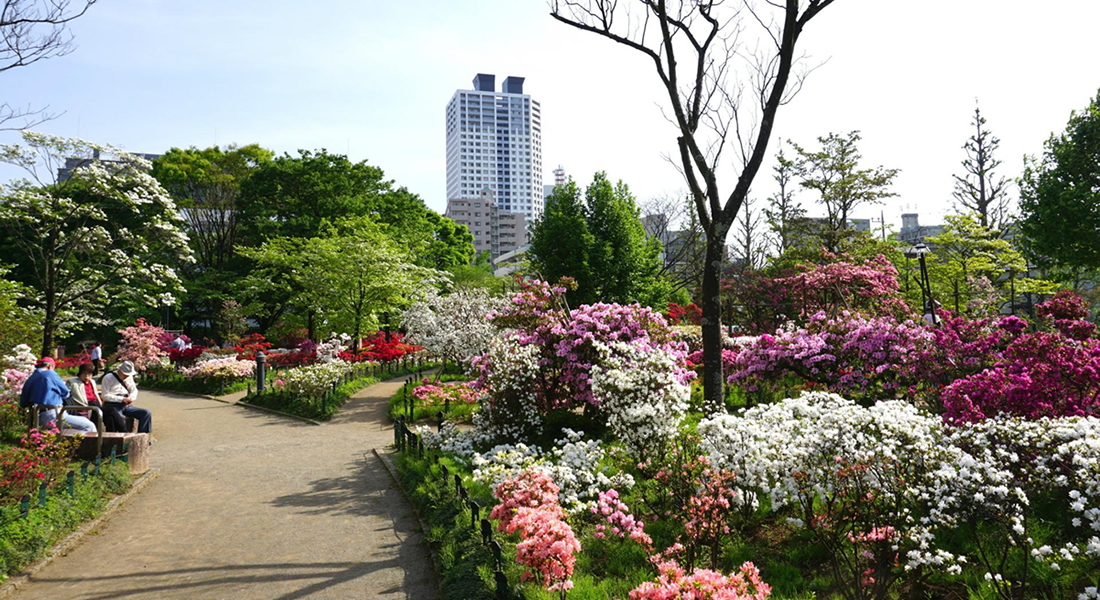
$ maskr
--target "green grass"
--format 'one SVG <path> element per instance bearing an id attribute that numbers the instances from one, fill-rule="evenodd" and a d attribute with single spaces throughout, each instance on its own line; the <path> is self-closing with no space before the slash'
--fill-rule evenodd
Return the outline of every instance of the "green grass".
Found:
<path id="1" fill-rule="evenodd" d="M 73 470 L 77 472 L 73 498 L 69 498 L 64 482 L 50 490 L 45 507 L 39 507 L 36 497 L 26 518 L 21 518 L 18 505 L 4 507 L 0 513 L 0 581 L 4 580 L 45 555 L 47 549 L 84 523 L 101 514 L 111 496 L 120 494 L 129 489 L 132 483 L 132 478 L 125 463 L 119 462 L 114 465 L 106 464 L 102 465 L 98 476 L 89 475 L 83 482 L 79 473 L 79 463 L 74 463 Z"/>

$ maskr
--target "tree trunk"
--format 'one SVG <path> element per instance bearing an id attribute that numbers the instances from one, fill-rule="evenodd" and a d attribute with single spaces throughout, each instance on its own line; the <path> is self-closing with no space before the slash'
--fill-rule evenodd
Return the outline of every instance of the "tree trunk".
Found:
<path id="1" fill-rule="evenodd" d="M 315 328 L 315 314 L 314 310 L 310 309 L 307 315 L 307 337 L 312 341 L 316 341 Z"/>
<path id="2" fill-rule="evenodd" d="M 704 406 L 711 411 L 720 411 L 724 403 L 724 381 L 722 363 L 722 331 L 720 286 L 721 282 L 721 269 L 726 236 L 731 224 L 714 222 L 712 226 L 712 231 L 708 234 L 702 288 L 702 329 L 704 364 L 702 383 L 704 390 Z"/>

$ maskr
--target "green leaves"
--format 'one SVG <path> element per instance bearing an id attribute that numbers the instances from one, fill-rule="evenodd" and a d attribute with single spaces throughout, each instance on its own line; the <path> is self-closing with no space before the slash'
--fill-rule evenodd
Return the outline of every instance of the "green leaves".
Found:
<path id="1" fill-rule="evenodd" d="M 1060 265 L 1076 271 L 1100 268 L 1100 92 L 1084 110 L 1073 112 L 1064 132 L 1050 137 L 1045 143 L 1042 158 L 1030 157 L 1019 182 L 1021 215 L 1020 228 L 1027 241 L 1028 248 L 1037 260 L 1048 265 Z"/>
<path id="2" fill-rule="evenodd" d="M 660 269 L 660 247 L 656 240 L 648 240 L 639 218 L 639 212 L 628 186 L 621 182 L 613 185 L 604 172 L 595 175 L 582 200 L 578 186 L 572 179 L 556 188 L 547 199 L 543 217 L 535 225 L 531 242 L 531 252 L 535 269 L 544 280 L 556 281 L 565 276 L 575 278 L 579 287 L 567 295 L 573 303 L 611 302 L 661 305 L 672 290 L 668 282 L 657 276 Z"/>

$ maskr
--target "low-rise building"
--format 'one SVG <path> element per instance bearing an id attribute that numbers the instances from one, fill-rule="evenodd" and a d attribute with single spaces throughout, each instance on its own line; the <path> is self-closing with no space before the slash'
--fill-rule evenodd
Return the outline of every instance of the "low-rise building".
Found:
<path id="1" fill-rule="evenodd" d="M 488 251 L 493 259 L 514 251 L 528 243 L 528 234 L 525 213 L 504 211 L 500 209 L 491 190 L 483 189 L 479 197 L 471 198 L 449 198 L 445 215 L 459 224 L 465 225 L 473 236 L 476 252 Z"/>

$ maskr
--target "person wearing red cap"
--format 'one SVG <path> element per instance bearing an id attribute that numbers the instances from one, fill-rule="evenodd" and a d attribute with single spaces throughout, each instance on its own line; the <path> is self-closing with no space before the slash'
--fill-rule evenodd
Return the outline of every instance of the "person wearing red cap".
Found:
<path id="1" fill-rule="evenodd" d="M 47 356 L 40 359 L 35 366 L 35 370 L 25 382 L 21 392 L 20 405 L 24 409 L 36 405 L 47 407 L 40 412 L 38 426 L 43 428 L 56 426 L 58 411 L 70 393 L 68 387 L 54 370 L 56 363 L 52 358 Z M 63 414 L 61 420 L 66 427 L 86 433 L 92 433 L 96 431 L 95 425 L 89 419 L 75 415 Z"/>

